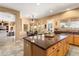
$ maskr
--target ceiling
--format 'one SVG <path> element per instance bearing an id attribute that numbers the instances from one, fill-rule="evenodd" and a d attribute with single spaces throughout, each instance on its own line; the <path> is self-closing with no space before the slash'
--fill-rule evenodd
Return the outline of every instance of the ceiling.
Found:
<path id="1" fill-rule="evenodd" d="M 21 16 L 28 17 L 32 18 L 32 14 L 35 18 L 37 18 L 43 17 L 55 14 L 66 10 L 67 9 L 72 9 L 78 7 L 79 7 L 79 3 L 0 3 L 0 6 L 4 6 L 10 8 L 18 10 L 21 12 Z"/>

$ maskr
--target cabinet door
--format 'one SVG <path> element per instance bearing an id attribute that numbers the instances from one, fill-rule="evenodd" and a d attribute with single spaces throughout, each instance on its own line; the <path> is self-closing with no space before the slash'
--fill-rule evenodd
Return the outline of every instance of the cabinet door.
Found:
<path id="1" fill-rule="evenodd" d="M 66 40 L 63 41 L 64 45 L 63 43 L 64 47 L 63 50 L 64 48 L 64 56 L 66 54 L 67 50 L 67 45 Z"/>
<path id="2" fill-rule="evenodd" d="M 33 44 L 32 47 L 32 55 L 35 56 L 46 56 L 46 50 L 44 50 L 41 48 Z"/>
<path id="3" fill-rule="evenodd" d="M 57 54 L 57 45 L 58 44 L 54 45 L 47 50 L 47 55 L 50 56 L 56 56 Z"/>
<path id="4" fill-rule="evenodd" d="M 63 45 L 64 53 L 65 56 L 67 52 L 68 52 L 69 48 L 69 46 L 67 38 L 64 40 L 63 39 L 63 43 L 64 47 Z"/>
<path id="5" fill-rule="evenodd" d="M 54 51 L 47 56 L 57 56 L 57 50 L 52 50 Z"/>
<path id="6" fill-rule="evenodd" d="M 79 35 L 74 35 L 74 43 L 75 45 L 79 45 Z"/>
<path id="7" fill-rule="evenodd" d="M 63 56 L 64 54 L 63 43 L 63 41 L 62 41 L 58 43 L 57 55 L 58 56 Z"/>
<path id="8" fill-rule="evenodd" d="M 24 55 L 27 56 L 31 56 L 32 54 L 31 47 L 31 43 L 25 40 L 24 41 Z"/>
<path id="9" fill-rule="evenodd" d="M 68 39 L 67 37 L 69 43 L 72 44 L 74 43 L 73 39 L 73 35 L 69 35 Z"/>

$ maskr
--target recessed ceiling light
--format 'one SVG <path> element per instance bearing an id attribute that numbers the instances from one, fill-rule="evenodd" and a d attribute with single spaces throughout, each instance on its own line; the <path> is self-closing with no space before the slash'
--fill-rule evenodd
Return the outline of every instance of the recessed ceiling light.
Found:
<path id="1" fill-rule="evenodd" d="M 41 5 L 39 4 L 41 3 L 36 3 L 37 6 Z"/>
<path id="2" fill-rule="evenodd" d="M 71 9 L 66 9 L 68 11 Z"/>
<path id="3" fill-rule="evenodd" d="M 50 10 L 50 13 L 54 12 L 52 11 L 54 10 Z"/>

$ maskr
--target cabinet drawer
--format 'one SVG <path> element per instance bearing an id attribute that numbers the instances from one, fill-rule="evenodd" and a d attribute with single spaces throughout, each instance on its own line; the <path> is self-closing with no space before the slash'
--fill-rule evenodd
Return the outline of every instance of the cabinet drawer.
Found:
<path id="1" fill-rule="evenodd" d="M 62 47 L 64 43 L 64 40 L 63 40 L 58 43 L 58 47 Z"/>
<path id="2" fill-rule="evenodd" d="M 63 42 L 64 44 L 63 39 L 62 41 L 58 43 L 57 55 L 58 56 L 63 56 L 64 54 L 64 47 Z"/>
<path id="3" fill-rule="evenodd" d="M 59 48 L 57 51 L 57 56 L 63 56 L 64 55 L 63 50 L 63 48 Z"/>
<path id="4" fill-rule="evenodd" d="M 56 50 L 54 51 L 50 54 L 47 56 L 57 56 L 57 51 Z"/>
<path id="5" fill-rule="evenodd" d="M 47 55 L 49 55 L 56 51 L 57 49 L 57 44 L 51 47 L 47 50 Z"/>

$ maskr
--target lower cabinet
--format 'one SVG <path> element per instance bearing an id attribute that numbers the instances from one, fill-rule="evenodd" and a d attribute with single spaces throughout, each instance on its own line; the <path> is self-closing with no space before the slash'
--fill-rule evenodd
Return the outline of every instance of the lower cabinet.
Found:
<path id="1" fill-rule="evenodd" d="M 31 43 L 25 40 L 24 41 L 24 56 L 31 56 L 32 54 L 32 52 Z"/>
<path id="2" fill-rule="evenodd" d="M 68 38 L 67 39 L 63 41 L 63 46 L 64 44 L 63 48 L 64 46 L 64 54 L 65 56 L 68 52 L 70 47 L 69 45 Z"/>
<path id="3" fill-rule="evenodd" d="M 52 54 L 46 55 L 49 56 L 57 56 L 57 54 L 56 50 L 51 53 Z"/>
<path id="4" fill-rule="evenodd" d="M 58 56 L 63 56 L 64 54 L 64 48 L 63 41 L 62 41 L 58 43 L 57 55 Z"/>
<path id="5" fill-rule="evenodd" d="M 68 37 L 68 40 L 70 44 L 79 45 L 79 35 L 75 34 L 71 35 Z"/>
<path id="6" fill-rule="evenodd" d="M 46 56 L 46 51 L 39 47 L 33 44 L 32 47 L 32 56 Z"/>
<path id="7" fill-rule="evenodd" d="M 73 44 L 74 42 L 73 35 L 71 35 L 73 34 L 69 35 L 68 40 L 69 44 Z"/>
<path id="8" fill-rule="evenodd" d="M 58 43 L 47 50 L 48 54 L 47 52 L 48 56 L 62 56 L 66 55 L 69 49 L 68 38 L 67 38 L 63 40 Z"/>
<path id="9" fill-rule="evenodd" d="M 79 45 L 79 35 L 74 35 L 74 43 L 75 45 Z"/>
<path id="10" fill-rule="evenodd" d="M 66 39 L 58 43 L 58 45 L 57 56 L 62 56 L 66 55 L 69 49 L 68 38 L 66 38 Z"/>
<path id="11" fill-rule="evenodd" d="M 57 44 L 56 44 L 51 47 L 46 50 L 48 51 L 46 51 L 48 56 L 57 56 Z"/>

